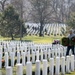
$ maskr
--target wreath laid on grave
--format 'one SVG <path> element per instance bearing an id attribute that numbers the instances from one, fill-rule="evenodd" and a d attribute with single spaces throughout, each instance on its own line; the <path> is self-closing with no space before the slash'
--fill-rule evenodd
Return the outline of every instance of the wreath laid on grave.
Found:
<path id="1" fill-rule="evenodd" d="M 63 37 L 61 41 L 61 44 L 64 46 L 69 46 L 69 38 Z"/>

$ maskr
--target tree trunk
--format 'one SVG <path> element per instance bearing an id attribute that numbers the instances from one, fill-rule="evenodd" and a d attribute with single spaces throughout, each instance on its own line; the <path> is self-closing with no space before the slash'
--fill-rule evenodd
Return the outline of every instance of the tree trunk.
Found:
<path id="1" fill-rule="evenodd" d="M 14 40 L 14 37 L 12 33 L 11 34 L 11 40 Z"/>
<path id="2" fill-rule="evenodd" d="M 22 30 L 23 32 L 23 26 L 21 24 L 20 29 L 20 41 L 22 41 L 23 34 Z M 22 2 L 21 5 L 21 18 L 23 21 L 23 1 L 20 2 Z"/>
<path id="3" fill-rule="evenodd" d="M 22 24 L 20 27 L 20 41 L 22 41 Z"/>
<path id="4" fill-rule="evenodd" d="M 4 4 L 2 4 L 2 11 L 4 11 Z"/>
<path id="5" fill-rule="evenodd" d="M 44 34 L 43 33 L 43 23 L 40 23 L 40 31 L 39 35 L 41 38 Z"/>

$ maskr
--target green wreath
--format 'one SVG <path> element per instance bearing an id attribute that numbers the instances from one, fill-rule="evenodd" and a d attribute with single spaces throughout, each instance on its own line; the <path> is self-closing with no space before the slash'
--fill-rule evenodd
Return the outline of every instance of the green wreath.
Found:
<path id="1" fill-rule="evenodd" d="M 64 46 L 69 46 L 69 38 L 63 37 L 61 41 L 61 44 Z"/>

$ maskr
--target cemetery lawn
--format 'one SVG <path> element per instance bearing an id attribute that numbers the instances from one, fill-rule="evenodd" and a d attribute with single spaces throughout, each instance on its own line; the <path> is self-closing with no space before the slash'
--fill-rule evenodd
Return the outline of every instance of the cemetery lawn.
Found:
<path id="1" fill-rule="evenodd" d="M 72 72 L 68 74 L 65 75 L 75 75 L 75 71 L 73 72 Z"/>
<path id="2" fill-rule="evenodd" d="M 34 36 L 25 36 L 21 39 L 27 42 L 33 42 L 38 44 L 43 43 L 52 43 L 54 41 L 52 40 L 59 39 L 59 40 L 64 36 L 51 36 L 53 35 L 49 36 L 46 36 L 46 35 L 43 37 L 36 36 L 32 35 Z M 0 40 L 11 40 L 11 38 L 5 37 L 0 37 Z M 15 38 L 15 40 L 19 40 L 19 38 Z"/>
<path id="3" fill-rule="evenodd" d="M 52 43 L 54 39 L 59 39 L 59 40 L 64 36 L 60 37 L 62 36 L 46 36 L 42 37 L 36 36 L 26 36 L 21 39 L 27 41 L 25 42 L 30 42 L 39 43 L 37 44 L 42 43 Z M 4 37 L 0 37 L 0 40 L 11 40 L 11 38 L 10 38 L 6 37 L 8 38 Z M 0 69 L 0 73 L 2 73 L 2 75 L 5 75 L 5 71 L 4 67 L 1 71 Z M 13 72 L 14 74 L 12 75 L 16 75 L 16 67 L 13 67 Z M 64 74 L 67 75 L 75 75 L 75 71 L 68 74 Z M 25 69 L 27 68 L 23 68 L 23 72 L 25 75 Z M 15 38 L 15 40 L 19 40 L 19 38 Z M 33 65 L 33 71 L 35 68 L 33 63 Z M 60 73 L 60 75 L 61 75 L 61 74 Z"/>

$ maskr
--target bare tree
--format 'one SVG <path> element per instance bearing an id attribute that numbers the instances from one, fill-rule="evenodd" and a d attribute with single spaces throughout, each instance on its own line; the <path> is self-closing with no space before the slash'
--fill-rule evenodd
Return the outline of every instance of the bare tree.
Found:
<path id="1" fill-rule="evenodd" d="M 72 3 L 71 7 L 69 8 L 71 8 L 71 12 L 75 12 L 75 3 Z"/>
<path id="2" fill-rule="evenodd" d="M 66 5 L 65 0 L 60 0 L 59 5 L 60 3 L 59 8 L 59 18 L 61 23 L 64 23 L 65 22 L 66 12 Z"/>
<path id="3" fill-rule="evenodd" d="M 58 7 L 59 5 L 58 0 L 51 0 L 52 8 L 54 12 L 52 13 L 54 16 L 54 21 L 57 22 L 58 22 Z"/>
<path id="4" fill-rule="evenodd" d="M 0 0 L 0 10 L 3 11 L 4 11 L 5 7 L 9 2 L 8 1 L 10 0 Z"/>
<path id="5" fill-rule="evenodd" d="M 74 6 L 75 2 L 75 0 L 65 0 L 65 20 L 67 21 L 70 17 L 70 15 L 72 11 L 72 7 Z"/>
<path id="6" fill-rule="evenodd" d="M 52 2 L 52 7 L 54 11 L 55 15 L 54 13 L 55 17 L 55 22 L 59 22 L 63 23 L 67 22 L 65 21 L 68 20 L 71 12 L 75 10 L 73 9 L 75 4 L 75 1 L 73 0 L 51 0 Z"/>
<path id="7" fill-rule="evenodd" d="M 31 10 L 30 15 L 31 13 L 31 18 L 33 21 L 34 22 L 38 23 L 36 22 L 40 23 L 40 31 L 39 36 L 43 36 L 43 28 L 45 24 L 50 22 L 51 16 L 51 15 L 53 12 L 51 6 L 51 0 L 30 0 L 31 6 L 32 7 Z"/>

